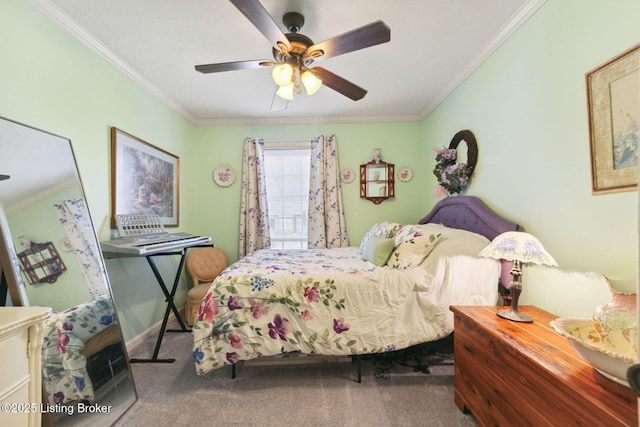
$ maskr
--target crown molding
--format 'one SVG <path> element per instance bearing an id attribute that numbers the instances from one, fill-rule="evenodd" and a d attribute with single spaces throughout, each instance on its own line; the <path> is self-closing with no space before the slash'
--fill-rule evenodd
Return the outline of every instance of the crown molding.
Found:
<path id="1" fill-rule="evenodd" d="M 548 0 L 531 0 L 525 4 L 517 11 L 512 16 L 506 24 L 498 30 L 482 50 L 463 67 L 458 74 L 454 76 L 438 95 L 434 98 L 420 114 L 423 120 L 432 112 L 459 86 L 472 74 L 478 69 L 483 62 L 487 59 Z"/>
<path id="2" fill-rule="evenodd" d="M 27 195 L 27 196 L 5 207 L 5 213 L 10 214 L 16 212 L 35 203 L 69 188 L 75 185 L 78 185 L 78 178 L 74 175 L 50 186 L 35 193 Z"/>
<path id="3" fill-rule="evenodd" d="M 198 119 L 195 124 L 199 126 L 226 126 L 261 125 L 285 125 L 308 124 L 322 124 L 373 123 L 396 122 L 414 122 L 423 120 L 420 115 L 396 115 L 392 116 L 386 115 L 368 115 L 364 116 L 323 116 L 301 117 L 248 117 L 230 118 L 208 119 Z"/>
<path id="4" fill-rule="evenodd" d="M 180 104 L 151 82 L 139 72 L 102 44 L 85 29 L 53 3 L 49 0 L 27 0 L 35 7 L 114 66 L 155 97 L 189 122 L 196 126 L 292 124 L 347 123 L 415 122 L 422 121 L 433 111 L 489 57 L 525 22 L 544 4 L 547 0 L 532 0 L 523 5 L 501 29 L 497 31 L 484 48 L 455 75 L 436 97 L 418 114 L 391 116 L 340 116 L 318 117 L 296 117 L 278 118 L 270 117 L 224 118 L 196 118 Z"/>
<path id="5" fill-rule="evenodd" d="M 29 0 L 27 1 L 56 23 L 86 45 L 151 94 L 159 100 L 191 123 L 196 124 L 197 120 L 180 104 L 151 82 L 139 72 L 110 50 L 100 42 L 83 27 L 49 0 Z"/>

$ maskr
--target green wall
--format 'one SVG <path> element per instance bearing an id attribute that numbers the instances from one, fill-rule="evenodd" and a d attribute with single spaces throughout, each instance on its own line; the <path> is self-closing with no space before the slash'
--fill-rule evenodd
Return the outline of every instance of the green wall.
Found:
<path id="1" fill-rule="evenodd" d="M 158 100 L 24 0 L 0 0 L 0 48 L 2 65 L 0 69 L 0 116 L 8 118 L 71 139 L 94 224 L 101 239 L 110 239 L 109 221 L 110 191 L 110 127 L 115 126 L 181 157 L 188 168 L 190 159 L 188 153 L 189 143 L 195 140 L 196 128 Z M 107 261 L 116 305 L 127 341 L 160 320 L 165 305 L 161 292 L 144 259 L 123 261 Z M 184 199 L 182 225 L 187 230 L 195 221 L 195 217 L 183 214 L 189 205 L 189 193 L 182 195 Z M 177 262 L 171 260 L 161 260 L 160 269 L 168 277 Z M 181 181 L 182 189 L 190 187 L 188 174 Z"/>
<path id="2" fill-rule="evenodd" d="M 396 185 L 396 198 L 378 205 L 360 199 L 356 182 L 343 186 L 350 241 L 355 245 L 373 222 L 384 220 L 411 222 L 421 217 L 435 202 L 432 169 L 435 163 L 432 148 L 446 145 L 459 129 L 471 129 L 479 140 L 479 162 L 469 193 L 484 198 L 486 202 L 539 237 L 565 270 L 595 270 L 614 277 L 635 277 L 637 253 L 637 192 L 592 196 L 590 186 L 590 168 L 584 73 L 637 42 L 640 34 L 636 19 L 640 14 L 640 1 L 550 0 L 422 123 L 332 124 L 195 127 L 23 0 L 0 0 L 0 115 L 71 139 L 99 238 L 110 239 L 109 220 L 110 167 L 109 130 L 112 125 L 181 157 L 181 230 L 210 235 L 232 260 L 236 259 L 242 142 L 247 135 L 272 140 L 308 139 L 323 134 L 337 134 L 341 166 L 355 169 L 372 158 L 373 148 L 382 148 L 383 160 L 414 169 L 413 180 Z M 134 339 L 160 320 L 166 304 L 144 259 L 106 261 L 126 340 Z M 228 188 L 217 187 L 210 176 L 215 166 L 227 162 L 236 168 L 238 180 Z M 536 287 L 539 306 L 557 297 L 562 281 L 538 280 Z M 159 267 L 169 282 L 177 262 L 164 258 Z M 177 301 L 184 304 L 187 284 L 182 280 Z"/>
<path id="3" fill-rule="evenodd" d="M 591 187 L 589 135 L 586 96 L 585 73 L 640 41 L 640 27 L 637 20 L 640 15 L 640 2 L 633 0 L 606 2 L 595 0 L 549 0 L 523 26 L 424 121 L 424 137 L 427 145 L 438 145 L 460 129 L 466 128 L 474 131 L 479 147 L 478 165 L 468 194 L 477 195 L 540 239 L 564 271 L 596 271 L 613 278 L 636 278 L 638 237 L 638 192 L 631 192 L 592 196 Z M 541 305 L 563 293 L 563 279 L 547 280 L 527 285 L 527 275 L 524 271 L 525 291 L 533 293 L 529 299 L 523 294 L 523 302 L 534 302 Z M 590 314 L 591 308 L 586 305 L 584 314 Z"/>
<path id="4" fill-rule="evenodd" d="M 53 205 L 61 203 L 67 199 L 79 198 L 80 190 L 75 182 L 68 187 L 42 197 L 27 206 L 11 212 L 6 212 L 7 221 L 11 230 L 13 242 L 17 252 L 21 252 L 25 249 L 19 241 L 19 236 L 24 236 L 37 243 L 52 242 L 56 248 L 67 270 L 60 275 L 54 283 L 42 283 L 30 284 L 24 275 L 25 293 L 30 305 L 50 306 L 55 312 L 60 312 L 91 299 L 79 262 L 73 252 L 65 251 L 61 241 L 67 237 Z"/>
<path id="5" fill-rule="evenodd" d="M 200 128 L 197 146 L 198 157 L 192 181 L 197 182 L 198 194 L 193 195 L 198 198 L 199 231 L 212 236 L 217 245 L 225 251 L 231 260 L 237 259 L 238 247 L 239 213 L 243 141 L 248 136 L 262 138 L 267 141 L 309 140 L 319 135 L 337 135 L 340 168 L 351 168 L 358 173 L 359 165 L 372 160 L 374 148 L 381 148 L 384 161 L 394 163 L 396 168 L 408 166 L 415 172 L 409 183 L 396 181 L 394 198 L 377 205 L 359 197 L 358 179 L 342 186 L 347 228 L 351 245 L 359 245 L 361 238 L 374 223 L 390 219 L 400 222 L 416 222 L 427 210 L 424 194 L 425 170 L 424 161 L 426 153 L 420 134 L 420 123 L 385 123 L 381 124 L 340 124 L 272 126 L 221 126 Z M 236 170 L 238 178 L 230 187 L 220 188 L 212 181 L 212 170 L 219 163 L 230 163 Z"/>

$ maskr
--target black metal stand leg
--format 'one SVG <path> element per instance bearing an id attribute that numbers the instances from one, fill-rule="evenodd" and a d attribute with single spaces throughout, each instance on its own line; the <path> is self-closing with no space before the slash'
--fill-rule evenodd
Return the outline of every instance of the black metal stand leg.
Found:
<path id="1" fill-rule="evenodd" d="M 174 302 L 175 293 L 176 293 L 182 271 L 184 266 L 186 255 L 186 249 L 182 249 L 180 252 L 155 254 L 158 255 L 181 255 L 179 266 L 177 271 L 175 277 L 170 293 L 151 255 L 146 257 L 151 268 L 166 298 L 167 304 L 162 324 L 156 343 L 152 358 L 150 359 L 131 359 L 129 363 L 171 363 L 175 362 L 175 358 L 165 359 L 159 359 L 158 356 L 165 331 L 170 332 L 190 332 L 183 320 Z M 170 314 L 172 310 L 182 328 L 179 330 L 166 330 L 166 328 Z"/>

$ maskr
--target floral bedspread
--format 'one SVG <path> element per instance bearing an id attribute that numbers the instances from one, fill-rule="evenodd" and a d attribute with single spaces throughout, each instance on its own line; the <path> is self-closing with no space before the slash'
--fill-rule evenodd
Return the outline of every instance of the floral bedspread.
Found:
<path id="1" fill-rule="evenodd" d="M 95 396 L 92 382 L 87 371 L 87 361 L 82 351 L 87 340 L 116 322 L 114 309 L 109 296 L 100 296 L 90 301 L 51 316 L 45 321 L 44 338 L 42 353 L 43 385 L 47 391 L 49 401 L 52 405 L 82 400 L 93 401 Z"/>
<path id="2" fill-rule="evenodd" d="M 439 339 L 450 334 L 454 328 L 449 309 L 456 284 L 447 274 L 434 274 L 426 268 L 418 267 L 403 271 L 385 267 L 377 267 L 361 258 L 357 247 L 333 249 L 295 250 L 258 250 L 231 265 L 212 283 L 201 304 L 193 327 L 194 341 L 193 354 L 198 375 L 243 360 L 295 351 L 327 355 L 349 355 L 377 353 L 405 348 L 420 343 Z M 498 272 L 492 270 L 495 279 L 491 285 L 494 299 Z"/>

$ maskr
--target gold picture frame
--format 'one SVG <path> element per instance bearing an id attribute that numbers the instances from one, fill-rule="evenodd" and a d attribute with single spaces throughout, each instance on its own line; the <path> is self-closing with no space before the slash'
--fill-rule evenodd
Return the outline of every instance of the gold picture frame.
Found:
<path id="1" fill-rule="evenodd" d="M 179 192 L 180 158 L 166 151 L 154 146 L 119 129 L 111 127 L 111 155 L 112 161 L 111 178 L 112 182 L 111 219 L 111 227 L 116 229 L 115 215 L 131 214 L 142 215 L 154 214 L 160 216 L 161 223 L 165 226 L 174 227 L 179 226 Z"/>
<path id="2" fill-rule="evenodd" d="M 591 157 L 592 189 L 593 194 L 600 194 L 638 190 L 638 146 L 640 134 L 640 43 L 585 74 L 586 79 Z"/>

